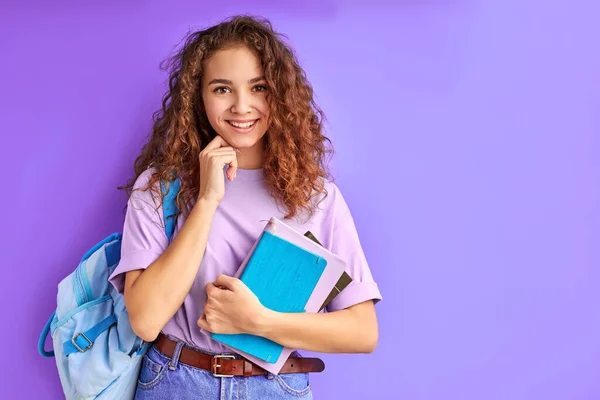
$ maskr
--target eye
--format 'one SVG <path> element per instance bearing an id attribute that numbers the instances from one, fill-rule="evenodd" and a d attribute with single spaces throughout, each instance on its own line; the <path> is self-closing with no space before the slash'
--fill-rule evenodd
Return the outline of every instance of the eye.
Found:
<path id="1" fill-rule="evenodd" d="M 267 87 L 264 85 L 257 85 L 253 87 L 253 90 L 257 92 L 263 92 L 267 90 Z"/>
<path id="2" fill-rule="evenodd" d="M 221 94 L 225 93 L 230 92 L 230 89 L 224 86 L 220 86 L 213 89 L 213 91 L 214 93 Z"/>

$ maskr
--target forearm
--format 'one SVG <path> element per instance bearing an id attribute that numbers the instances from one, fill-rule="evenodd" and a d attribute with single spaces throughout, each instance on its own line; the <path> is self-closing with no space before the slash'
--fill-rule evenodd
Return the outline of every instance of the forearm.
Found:
<path id="1" fill-rule="evenodd" d="M 370 301 L 347 309 L 329 313 L 280 313 L 269 310 L 265 310 L 264 316 L 251 333 L 265 337 L 284 346 L 292 348 L 325 353 L 370 353 L 375 349 L 378 339 L 378 331 L 377 322 L 372 302 Z"/>
<path id="2" fill-rule="evenodd" d="M 199 200 L 193 208 L 181 230 L 161 256 L 157 259 L 145 270 L 139 276 L 125 293 L 126 305 L 132 325 L 137 334 L 148 341 L 152 341 L 181 306 L 189 292 L 196 276 L 205 251 L 212 221 L 217 206 L 216 202 Z"/>

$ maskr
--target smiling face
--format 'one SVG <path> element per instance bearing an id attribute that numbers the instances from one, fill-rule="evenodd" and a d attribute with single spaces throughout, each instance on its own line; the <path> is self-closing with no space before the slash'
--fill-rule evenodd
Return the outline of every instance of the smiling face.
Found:
<path id="1" fill-rule="evenodd" d="M 269 113 L 269 108 L 266 97 L 267 89 L 260 61 L 254 53 L 245 47 L 236 47 L 219 50 L 205 62 L 202 80 L 202 95 L 205 111 L 209 121 L 214 130 L 229 144 L 242 150 L 259 147 L 267 130 Z"/>

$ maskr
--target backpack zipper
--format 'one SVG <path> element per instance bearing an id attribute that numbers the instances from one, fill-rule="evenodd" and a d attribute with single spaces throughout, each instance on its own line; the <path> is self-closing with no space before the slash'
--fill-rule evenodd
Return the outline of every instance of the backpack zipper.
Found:
<path id="1" fill-rule="evenodd" d="M 75 279 L 74 288 L 78 306 L 80 306 L 88 301 L 86 297 L 83 283 L 81 277 L 81 273 L 79 265 L 76 269 L 75 274 Z"/>

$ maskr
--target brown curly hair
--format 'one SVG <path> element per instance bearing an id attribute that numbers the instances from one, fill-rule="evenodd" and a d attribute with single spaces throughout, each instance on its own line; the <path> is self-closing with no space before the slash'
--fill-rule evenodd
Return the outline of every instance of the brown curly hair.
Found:
<path id="1" fill-rule="evenodd" d="M 157 168 L 147 186 L 139 190 L 145 190 L 154 186 L 158 180 L 180 179 L 180 191 L 177 197 L 177 205 L 183 213 L 188 214 L 199 193 L 199 153 L 216 135 L 204 111 L 200 84 L 205 62 L 218 50 L 238 46 L 245 46 L 255 52 L 261 63 L 268 88 L 267 100 L 270 108 L 270 116 L 265 140 L 264 175 L 271 194 L 287 212 L 285 218 L 292 218 L 305 211 L 312 216 L 314 205 L 311 201 L 317 195 L 327 195 L 324 179 L 329 177 L 327 162 L 333 151 L 330 140 L 322 132 L 324 115 L 313 99 L 313 90 L 293 51 L 284 41 L 285 36 L 274 31 L 268 20 L 247 16 L 235 16 L 213 27 L 188 34 L 181 49 L 160 66 L 169 73 L 168 90 L 163 97 L 161 109 L 154 113 L 152 135 L 134 164 L 135 177 L 124 186 L 119 187 L 130 195 L 136 180 L 149 167 Z"/>

